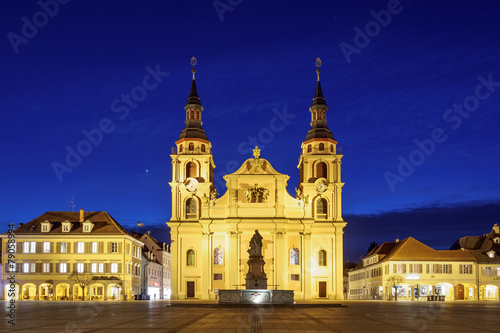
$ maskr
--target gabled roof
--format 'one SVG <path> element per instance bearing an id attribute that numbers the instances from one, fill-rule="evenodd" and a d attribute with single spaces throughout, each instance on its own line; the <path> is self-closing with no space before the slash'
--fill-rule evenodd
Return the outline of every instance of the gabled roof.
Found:
<path id="1" fill-rule="evenodd" d="M 90 232 L 83 232 L 83 227 L 80 221 L 80 212 L 48 211 L 31 221 L 23 225 L 20 225 L 15 231 L 16 235 L 46 235 L 65 234 L 69 235 L 82 234 L 90 234 L 94 235 L 101 234 L 118 234 L 131 236 L 131 234 L 125 229 L 105 211 L 84 212 L 84 221 L 91 221 L 94 225 Z M 41 223 L 46 221 L 51 222 L 52 226 L 49 232 L 41 232 Z M 68 232 L 62 232 L 62 222 L 66 221 L 70 221 L 72 224 L 72 229 Z"/>
<path id="2" fill-rule="evenodd" d="M 378 262 L 365 266 L 366 267 L 389 261 L 475 261 L 475 259 L 469 250 L 436 250 L 426 245 L 411 237 L 409 237 L 399 242 L 386 242 L 381 245 L 374 248 L 365 258 L 375 255 L 375 254 L 384 255 Z M 363 268 L 364 264 L 360 263 L 353 269 L 356 270 Z"/>

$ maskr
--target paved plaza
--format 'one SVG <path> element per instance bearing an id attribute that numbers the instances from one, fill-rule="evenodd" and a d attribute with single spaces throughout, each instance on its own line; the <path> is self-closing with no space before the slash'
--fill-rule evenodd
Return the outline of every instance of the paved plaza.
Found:
<path id="1" fill-rule="evenodd" d="M 8 325 L 6 315 L 2 316 L 0 332 L 160 332 L 454 332 L 498 332 L 500 324 L 500 303 L 483 301 L 425 302 L 344 301 L 341 307 L 332 305 L 325 302 L 303 303 L 287 306 L 238 307 L 234 306 L 221 307 L 211 302 L 200 302 L 196 303 L 157 301 L 115 302 L 41 301 L 17 301 L 16 306 L 16 326 Z M 8 303 L 0 300 L 0 306 L 4 314 Z"/>

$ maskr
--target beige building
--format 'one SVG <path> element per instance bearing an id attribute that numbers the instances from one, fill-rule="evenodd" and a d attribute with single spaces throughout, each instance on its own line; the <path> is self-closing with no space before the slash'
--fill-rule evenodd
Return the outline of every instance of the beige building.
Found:
<path id="1" fill-rule="evenodd" d="M 151 299 L 170 299 L 171 291 L 171 284 L 170 280 L 171 272 L 171 263 L 170 246 L 163 242 L 160 242 L 152 236 L 149 231 L 143 234 L 132 232 L 133 236 L 144 244 L 142 269 L 143 271 L 141 285 L 141 292 L 146 295 L 149 295 Z"/>
<path id="2" fill-rule="evenodd" d="M 456 241 L 452 248 L 453 249 L 458 249 L 469 250 L 471 254 L 475 257 L 478 268 L 478 270 L 476 285 L 479 285 L 479 294 L 478 296 L 480 300 L 499 300 L 500 278 L 500 227 L 495 223 L 490 233 L 482 236 L 469 236 L 463 237 Z"/>
<path id="3" fill-rule="evenodd" d="M 247 251 L 250 239 L 257 229 L 263 238 L 263 252 L 268 288 L 291 290 L 295 291 L 295 299 L 327 298 L 343 300 L 343 229 L 347 223 L 342 219 L 341 200 L 341 155 L 332 133 L 327 127 L 326 114 L 328 108 L 322 93 L 319 78 L 319 68 L 315 95 L 311 107 L 311 127 L 302 143 L 298 166 L 300 179 L 295 196 L 290 195 L 287 190 L 288 176 L 274 169 L 269 161 L 260 157 L 260 150 L 256 147 L 252 158 L 246 159 L 237 171 L 224 177 L 227 189 L 220 197 L 215 190 L 213 180 L 215 164 L 211 149 L 212 145 L 202 127 L 201 117 L 203 109 L 197 93 L 193 68 L 193 77 L 191 90 L 186 106 L 186 126 L 182 131 L 171 156 L 172 160 L 172 217 L 168 223 L 171 229 L 172 282 L 172 299 L 192 298 L 214 299 L 220 289 L 244 288 L 249 256 Z"/>
<path id="4" fill-rule="evenodd" d="M 429 295 L 439 295 L 444 296 L 446 300 L 457 300 L 477 299 L 477 284 L 476 279 L 478 272 L 478 268 L 475 257 L 467 250 L 435 250 L 410 237 L 401 241 L 391 242 L 386 242 L 374 248 L 354 269 L 349 272 L 349 299 L 378 299 L 383 300 L 394 299 L 396 291 L 388 282 L 389 278 L 396 276 L 403 277 L 397 285 L 398 300 L 426 300 Z"/>
<path id="5" fill-rule="evenodd" d="M 134 299 L 134 294 L 140 294 L 140 268 L 143 243 L 136 239 L 106 212 L 47 212 L 26 224 L 21 224 L 15 229 L 16 251 L 13 265 L 4 265 L 4 285 L 2 299 L 8 299 L 7 291 L 10 285 L 7 280 L 11 275 L 15 275 L 15 299 L 24 300 L 76 300 L 84 298 L 94 300 L 127 300 Z M 84 293 L 82 289 L 74 280 L 69 278 L 70 273 L 76 273 L 90 281 Z M 2 234 L 2 263 L 8 263 L 7 242 L 8 234 Z"/>

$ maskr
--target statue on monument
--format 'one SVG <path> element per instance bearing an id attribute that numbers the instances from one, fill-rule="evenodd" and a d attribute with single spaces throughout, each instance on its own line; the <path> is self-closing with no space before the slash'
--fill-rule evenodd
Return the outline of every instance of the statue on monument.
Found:
<path id="1" fill-rule="evenodd" d="M 262 256 L 262 240 L 263 238 L 258 231 L 259 230 L 255 230 L 255 233 L 252 238 L 250 242 L 250 249 L 248 249 L 248 252 L 250 256 Z"/>

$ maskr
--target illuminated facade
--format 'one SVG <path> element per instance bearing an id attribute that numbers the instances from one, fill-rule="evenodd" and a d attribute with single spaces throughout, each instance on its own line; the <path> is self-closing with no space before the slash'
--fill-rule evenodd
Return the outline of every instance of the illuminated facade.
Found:
<path id="1" fill-rule="evenodd" d="M 397 285 L 398 300 L 427 300 L 428 296 L 435 295 L 444 296 L 445 300 L 470 300 L 477 299 L 477 279 L 478 267 L 475 257 L 467 250 L 435 250 L 410 237 L 401 241 L 393 242 L 386 242 L 374 248 L 353 270 L 349 271 L 349 299 L 378 299 L 383 300 L 394 299 L 396 290 L 388 282 L 388 277 L 399 276 L 403 278 Z"/>
<path id="2" fill-rule="evenodd" d="M 256 147 L 253 158 L 246 159 L 237 171 L 224 177 L 228 190 L 219 197 L 212 182 L 215 166 L 210 143 L 202 127 L 201 116 L 203 109 L 197 93 L 193 67 L 193 77 L 190 94 L 186 106 L 186 124 L 172 153 L 172 179 L 170 183 L 172 194 L 172 216 L 168 224 L 171 228 L 172 284 L 172 299 L 192 298 L 207 299 L 215 298 L 219 289 L 244 288 L 249 256 L 247 251 L 250 240 L 256 229 L 263 236 L 263 252 L 268 288 L 291 290 L 295 291 L 295 299 L 327 298 L 343 299 L 343 229 L 347 223 L 342 219 L 341 202 L 341 191 L 343 184 L 340 177 L 341 155 L 332 133 L 327 127 L 326 114 L 328 108 L 322 93 L 319 78 L 319 68 L 315 95 L 311 107 L 311 127 L 301 147 L 302 151 L 299 161 L 300 182 L 294 198 L 286 190 L 289 177 L 275 170 L 269 161 L 260 157 L 260 150 Z"/>
<path id="3" fill-rule="evenodd" d="M 143 272 L 141 283 L 142 294 L 149 295 L 151 300 L 156 299 L 170 299 L 171 290 L 170 279 L 171 270 L 170 267 L 171 263 L 170 248 L 166 243 L 160 242 L 152 236 L 151 236 L 149 231 L 143 234 L 132 232 L 133 236 L 144 244 L 141 268 Z"/>
<path id="4" fill-rule="evenodd" d="M 89 300 L 134 300 L 134 294 L 140 294 L 140 268 L 143 243 L 133 237 L 106 212 L 81 212 L 47 212 L 30 222 L 15 229 L 16 250 L 14 266 L 4 265 L 4 279 L 15 274 L 16 294 L 14 299 L 25 300 L 78 300 L 83 298 Z M 84 294 L 82 288 L 69 275 L 75 273 L 92 278 Z M 2 262 L 7 263 L 6 239 L 8 235 L 2 234 Z M 2 298 L 7 299 L 7 283 L 5 279 Z"/>

